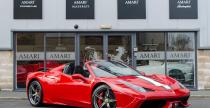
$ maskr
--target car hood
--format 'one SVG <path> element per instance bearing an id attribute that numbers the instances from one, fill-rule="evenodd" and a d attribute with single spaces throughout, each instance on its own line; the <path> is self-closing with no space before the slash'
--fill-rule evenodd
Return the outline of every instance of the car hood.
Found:
<path id="1" fill-rule="evenodd" d="M 136 86 L 142 87 L 149 90 L 160 91 L 169 90 L 177 88 L 177 81 L 167 76 L 163 75 L 152 75 L 148 76 L 121 76 L 113 78 L 105 78 L 106 82 L 109 82 L 113 84 L 114 82 L 114 84 L 122 87 L 127 87 L 125 86 L 129 87 L 126 83 L 132 84 Z"/>

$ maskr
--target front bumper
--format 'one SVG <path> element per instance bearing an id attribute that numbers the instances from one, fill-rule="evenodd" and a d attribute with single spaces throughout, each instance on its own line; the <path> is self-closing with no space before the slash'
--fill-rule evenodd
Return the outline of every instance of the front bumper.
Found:
<path id="1" fill-rule="evenodd" d="M 140 104 L 138 108 L 173 108 L 182 107 L 184 107 L 182 106 L 187 107 L 191 105 L 187 103 L 187 102 L 189 98 L 189 96 L 183 96 L 185 97 L 173 98 L 160 99 L 152 100 L 147 100 L 145 101 L 141 104 Z"/>
<path id="2" fill-rule="evenodd" d="M 176 108 L 178 106 L 187 107 L 191 105 L 187 103 L 190 96 L 190 94 L 188 90 L 180 90 L 178 91 L 170 91 L 172 92 L 167 91 L 153 92 L 143 94 L 139 96 L 137 96 L 126 94 L 116 94 L 117 102 L 117 108 Z"/>

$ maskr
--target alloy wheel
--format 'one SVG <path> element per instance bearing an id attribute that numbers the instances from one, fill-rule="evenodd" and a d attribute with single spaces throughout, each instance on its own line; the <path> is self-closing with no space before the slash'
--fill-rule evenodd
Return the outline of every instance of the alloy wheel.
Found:
<path id="1" fill-rule="evenodd" d="M 112 91 L 108 86 L 104 85 L 99 87 L 94 91 L 93 96 L 93 102 L 94 108 L 116 108 L 116 102 L 115 97 Z"/>
<path id="2" fill-rule="evenodd" d="M 38 81 L 34 81 L 29 85 L 28 92 L 28 96 L 30 103 L 34 106 L 39 106 L 41 104 L 42 98 L 42 89 L 40 83 Z"/>

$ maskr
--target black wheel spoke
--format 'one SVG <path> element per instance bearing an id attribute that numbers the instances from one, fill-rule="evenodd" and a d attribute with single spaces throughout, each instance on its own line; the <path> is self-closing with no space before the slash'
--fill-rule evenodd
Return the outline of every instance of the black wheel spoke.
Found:
<path id="1" fill-rule="evenodd" d="M 98 99 L 103 100 L 103 97 L 99 95 L 96 93 L 95 95 Z"/>
<path id="2" fill-rule="evenodd" d="M 100 107 L 101 108 L 103 108 L 106 104 L 104 101 Z"/>
<path id="3" fill-rule="evenodd" d="M 110 94 L 109 89 L 108 87 L 105 95 L 107 96 L 105 97 L 109 97 Z"/>
<path id="4" fill-rule="evenodd" d="M 35 89 L 33 85 L 32 84 L 31 89 L 34 93 L 35 91 Z"/>

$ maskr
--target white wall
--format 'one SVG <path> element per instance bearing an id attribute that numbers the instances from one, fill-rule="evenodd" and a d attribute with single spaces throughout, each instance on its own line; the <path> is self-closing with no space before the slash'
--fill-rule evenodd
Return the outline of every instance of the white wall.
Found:
<path id="1" fill-rule="evenodd" d="M 210 0 L 198 0 L 199 4 L 199 19 L 191 20 L 169 20 L 169 0 L 146 0 L 147 4 L 146 9 L 147 7 L 147 16 L 146 20 L 117 20 L 117 0 L 95 0 L 95 20 L 66 20 L 66 6 L 65 4 L 66 0 L 43 0 L 43 20 L 13 20 L 13 0 L 0 0 L 0 49 L 12 48 L 12 32 L 10 31 L 17 30 L 29 30 L 40 31 L 38 30 L 45 31 L 54 31 L 52 30 L 61 31 L 66 30 L 72 31 L 74 24 L 78 24 L 81 30 L 100 30 L 99 26 L 102 24 L 111 24 L 113 30 L 128 30 L 151 31 L 177 31 L 190 30 L 194 31 L 195 30 L 199 31 L 200 41 L 198 42 L 200 47 L 210 47 L 210 37 L 208 36 L 210 32 L 209 28 L 210 22 L 208 18 L 210 14 Z"/>

